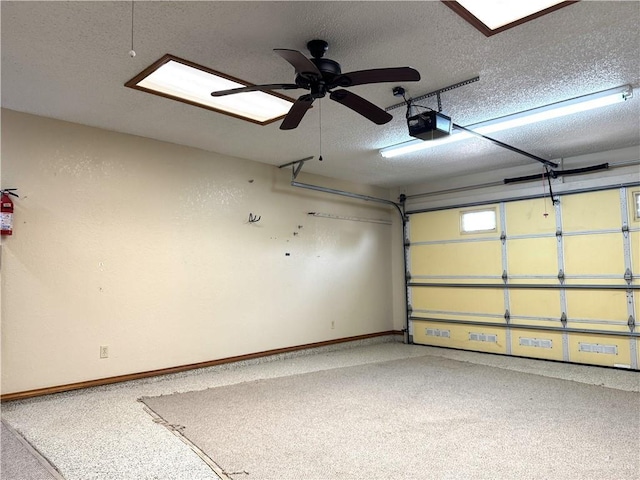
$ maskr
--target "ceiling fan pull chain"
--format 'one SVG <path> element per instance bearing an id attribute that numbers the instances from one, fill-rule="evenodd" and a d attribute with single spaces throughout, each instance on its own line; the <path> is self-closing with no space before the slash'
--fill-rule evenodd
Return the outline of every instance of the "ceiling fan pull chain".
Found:
<path id="1" fill-rule="evenodd" d="M 319 161 L 323 161 L 322 152 L 322 102 L 320 101 L 318 102 L 319 112 Z"/>

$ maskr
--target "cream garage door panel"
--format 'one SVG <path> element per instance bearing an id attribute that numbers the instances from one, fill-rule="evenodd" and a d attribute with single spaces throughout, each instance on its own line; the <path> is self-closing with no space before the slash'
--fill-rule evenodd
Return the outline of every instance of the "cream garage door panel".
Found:
<path id="1" fill-rule="evenodd" d="M 412 307 L 414 311 L 421 310 L 433 312 L 451 312 L 468 313 L 500 316 L 504 316 L 504 299 L 502 289 L 482 289 L 460 288 L 430 287 L 414 287 L 412 290 Z M 437 316 L 433 313 L 429 316 Z"/>
<path id="2" fill-rule="evenodd" d="M 512 236 L 538 234 L 555 234 L 556 229 L 555 210 L 552 203 L 549 199 L 533 199 L 524 201 L 510 202 L 506 203 L 505 207 L 506 211 L 506 232 L 508 237 Z M 544 215 L 545 211 L 547 214 L 546 218 Z"/>
<path id="3" fill-rule="evenodd" d="M 614 230 L 620 230 L 621 226 L 621 217 L 620 194 L 618 189 L 570 195 L 561 197 L 563 232 L 572 232 L 616 229 Z"/>
<path id="4" fill-rule="evenodd" d="M 512 331 L 511 338 L 511 351 L 513 355 L 554 360 L 559 361 L 563 361 L 563 351 L 562 332 L 557 332 L 534 330 L 518 329 Z"/>
<path id="5" fill-rule="evenodd" d="M 610 233 L 606 234 L 600 234 L 569 236 L 564 237 L 564 247 L 565 275 L 588 277 L 598 275 L 619 276 L 620 282 L 624 283 L 623 279 L 625 268 L 622 233 Z"/>
<path id="6" fill-rule="evenodd" d="M 590 335 L 573 333 L 569 335 L 569 357 L 571 362 L 582 363 L 606 366 L 620 366 L 626 368 L 630 368 L 631 360 L 630 343 L 628 338 L 620 336 Z"/>
<path id="7" fill-rule="evenodd" d="M 567 308 L 567 316 L 569 321 L 576 319 L 602 320 L 622 322 L 626 323 L 628 319 L 626 290 L 566 290 Z"/>
<path id="8" fill-rule="evenodd" d="M 452 209 L 447 210 L 428 212 L 411 215 L 409 223 L 409 238 L 411 243 L 450 240 L 470 239 L 469 235 L 461 233 L 460 222 L 460 213 L 466 209 Z M 473 234 L 472 238 L 489 238 L 499 236 L 496 232 L 500 232 L 501 230 L 499 215 L 496 215 L 497 228 L 495 232 L 481 233 Z M 497 213 L 497 206 L 490 205 L 482 209 L 495 209 Z"/>
<path id="9" fill-rule="evenodd" d="M 463 243 L 451 243 L 420 245 L 411 246 L 411 276 L 430 275 L 449 275 L 466 276 L 491 275 L 500 277 L 502 273 L 501 266 L 501 244 L 497 241 L 487 241 Z"/>
<path id="10" fill-rule="evenodd" d="M 562 315 L 559 290 L 543 289 L 533 289 L 529 290 L 517 289 L 511 289 L 509 293 L 510 297 L 510 314 L 512 318 L 511 322 L 515 324 L 538 324 L 546 319 L 554 319 L 546 325 L 557 327 L 561 326 L 559 322 Z M 519 320 L 518 317 L 528 317 L 523 320 Z"/>
<path id="11" fill-rule="evenodd" d="M 555 237 L 536 238 L 511 239 L 507 241 L 508 276 L 550 276 L 557 277 L 558 273 L 557 248 L 557 241 Z"/>
<path id="12" fill-rule="evenodd" d="M 493 353 L 505 354 L 507 342 L 505 329 L 501 327 L 482 326 L 451 324 L 437 322 L 420 321 L 416 321 L 414 327 L 414 341 L 421 344 L 486 352 Z"/>
<path id="13" fill-rule="evenodd" d="M 456 238 L 458 225 L 453 221 L 452 223 L 453 216 L 451 211 L 445 210 L 444 211 L 430 212 L 423 213 L 410 216 L 409 226 L 410 242 L 412 243 L 428 241 L 435 241 L 447 239 Z"/>

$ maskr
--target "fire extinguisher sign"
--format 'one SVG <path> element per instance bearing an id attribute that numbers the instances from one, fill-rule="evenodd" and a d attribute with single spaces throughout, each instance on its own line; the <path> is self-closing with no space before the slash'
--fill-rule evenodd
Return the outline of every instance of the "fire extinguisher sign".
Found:
<path id="1" fill-rule="evenodd" d="M 4 189 L 0 190 L 1 194 L 0 201 L 0 210 L 1 235 L 12 235 L 13 231 L 13 215 L 14 205 L 10 196 L 19 197 L 13 191 L 17 189 Z"/>

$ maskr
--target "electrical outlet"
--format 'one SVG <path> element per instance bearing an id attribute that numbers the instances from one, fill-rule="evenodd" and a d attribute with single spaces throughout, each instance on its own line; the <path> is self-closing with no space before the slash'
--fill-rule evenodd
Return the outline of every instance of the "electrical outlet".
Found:
<path id="1" fill-rule="evenodd" d="M 109 357 L 109 347 L 105 345 L 101 345 L 103 346 L 100 346 L 100 358 L 104 359 Z"/>
<path id="2" fill-rule="evenodd" d="M 335 329 L 335 321 L 331 321 L 331 329 Z"/>

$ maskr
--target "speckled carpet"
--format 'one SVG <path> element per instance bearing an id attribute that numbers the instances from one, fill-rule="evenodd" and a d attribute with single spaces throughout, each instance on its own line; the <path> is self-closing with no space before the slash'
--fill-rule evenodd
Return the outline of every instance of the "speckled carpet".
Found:
<path id="1" fill-rule="evenodd" d="M 640 478 L 640 457 L 637 450 L 640 433 L 640 393 L 631 392 L 432 356 L 426 356 L 326 370 L 242 383 L 186 393 L 142 398 L 143 402 L 210 457 L 232 479 L 314 480 L 347 479 L 607 479 Z"/>
<path id="2" fill-rule="evenodd" d="M 0 444 L 1 450 L 0 459 L 0 477 L 4 480 L 63 480 L 60 475 L 49 462 L 9 425 L 2 421 L 0 424 Z"/>

